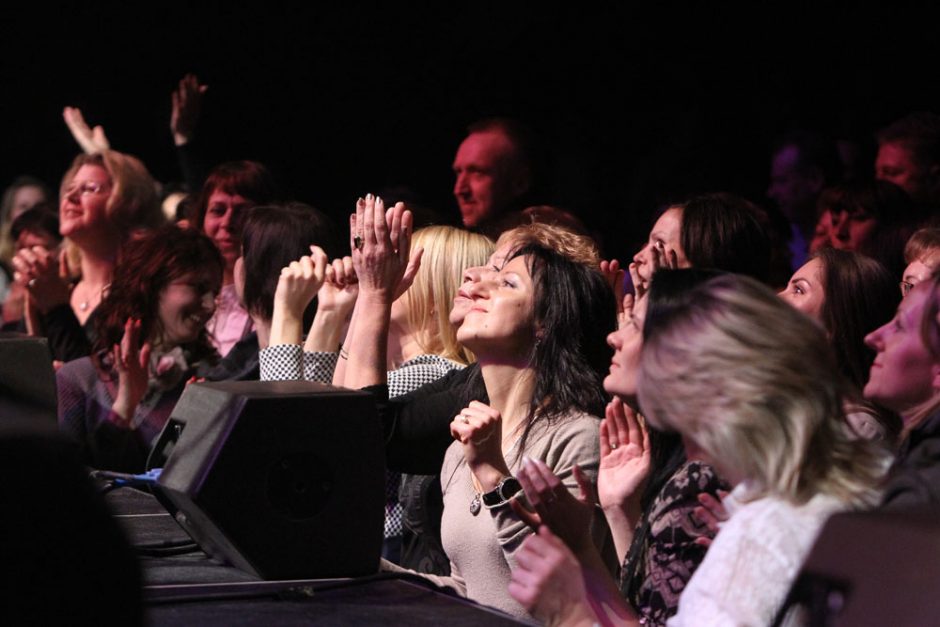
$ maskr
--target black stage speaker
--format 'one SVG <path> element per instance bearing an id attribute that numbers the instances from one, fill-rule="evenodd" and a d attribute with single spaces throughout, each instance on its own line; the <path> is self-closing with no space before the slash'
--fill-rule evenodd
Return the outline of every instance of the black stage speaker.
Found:
<path id="1" fill-rule="evenodd" d="M 909 512 L 885 512 L 845 513 L 832 516 L 823 528 L 791 589 L 786 603 L 775 624 L 783 624 L 783 616 L 790 610 L 802 611 L 805 624 L 813 626 L 844 626 L 861 627 L 890 625 L 894 627 L 940 625 L 940 596 L 936 593 L 940 580 L 940 523 L 935 510 L 913 510 Z"/>
<path id="2" fill-rule="evenodd" d="M 56 381 L 47 340 L 16 333 L 0 333 L 0 417 L 5 417 L 14 413 L 22 418 L 27 416 L 44 426 L 55 427 L 57 419 L 57 400 Z"/>
<path id="3" fill-rule="evenodd" d="M 385 479 L 384 445 L 372 395 L 310 382 L 247 382 L 192 383 L 184 392 L 155 447 L 154 458 L 169 453 L 156 489 L 180 524 L 207 553 L 264 579 L 304 579 L 358 576 L 378 571 L 383 534 Z"/>

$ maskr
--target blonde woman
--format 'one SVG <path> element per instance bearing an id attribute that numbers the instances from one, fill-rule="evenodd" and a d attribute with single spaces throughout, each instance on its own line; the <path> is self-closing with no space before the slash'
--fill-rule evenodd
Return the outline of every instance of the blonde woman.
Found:
<path id="1" fill-rule="evenodd" d="M 455 329 L 447 317 L 461 284 L 464 270 L 469 267 L 483 265 L 494 249 L 493 242 L 484 236 L 448 226 L 432 226 L 414 232 L 411 247 L 420 261 L 413 282 L 393 303 L 387 347 L 389 392 L 392 397 L 404 394 L 469 364 L 473 355 L 457 341 Z M 321 250 L 292 264 L 283 270 L 276 293 L 269 346 L 259 354 L 262 380 L 307 379 L 344 386 L 346 349 L 340 345 L 344 327 L 356 302 L 357 284 L 350 257 L 340 259 L 327 266 Z M 411 535 L 421 555 L 405 555 L 408 563 L 425 560 L 436 563 L 441 553 L 438 524 L 427 513 L 427 503 L 439 501 L 439 482 L 436 476 L 405 477 L 405 486 L 413 516 L 404 511 L 399 502 L 400 474 L 390 472 L 387 477 L 386 526 L 386 558 L 396 562 L 401 560 L 402 518 L 418 516 L 423 521 Z M 318 295 L 318 308 L 304 347 L 300 346 L 303 312 L 314 294 Z M 354 310 L 349 325 L 354 327 L 357 316 Z"/>
<path id="2" fill-rule="evenodd" d="M 638 381 L 639 401 L 645 417 L 656 427 L 675 430 L 682 436 L 688 456 L 704 460 L 736 486 L 729 501 L 730 516 L 680 597 L 678 612 L 668 625 L 770 625 L 815 537 L 828 516 L 837 511 L 874 506 L 880 497 L 878 487 L 887 466 L 887 455 L 870 442 L 853 440 L 841 426 L 842 391 L 833 357 L 821 329 L 777 298 L 770 290 L 743 276 L 720 276 L 693 291 L 690 301 L 662 318 L 644 346 Z M 516 598 L 547 620 L 576 624 L 610 621 L 614 614 L 622 624 L 639 624 L 633 612 L 612 594 L 592 605 L 573 554 L 546 530 L 535 537 L 519 559 L 511 590 Z M 583 557 L 589 575 L 598 573 Z"/>
<path id="3" fill-rule="evenodd" d="M 60 190 L 60 234 L 66 238 L 66 251 L 61 255 L 38 246 L 20 250 L 14 258 L 15 279 L 27 288 L 34 334 L 47 334 L 55 360 L 66 361 L 88 355 L 91 349 L 92 315 L 101 301 L 103 292 L 110 283 L 121 245 L 136 229 L 157 227 L 163 222 L 156 193 L 155 183 L 143 163 L 133 156 L 108 150 L 101 153 L 77 156 L 63 178 Z M 70 267 L 79 269 L 77 281 L 72 282 Z"/>

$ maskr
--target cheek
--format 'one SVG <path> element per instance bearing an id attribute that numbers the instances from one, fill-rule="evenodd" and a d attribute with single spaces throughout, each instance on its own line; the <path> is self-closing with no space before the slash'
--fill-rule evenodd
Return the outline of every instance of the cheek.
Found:
<path id="1" fill-rule="evenodd" d="M 850 230 L 850 239 L 854 249 L 856 249 L 866 243 L 871 237 L 877 227 L 877 222 L 872 220 L 853 224 Z"/>
<path id="2" fill-rule="evenodd" d="M 215 216 L 206 215 L 204 222 L 204 232 L 208 237 L 213 238 L 215 237 L 219 228 L 220 220 Z"/>

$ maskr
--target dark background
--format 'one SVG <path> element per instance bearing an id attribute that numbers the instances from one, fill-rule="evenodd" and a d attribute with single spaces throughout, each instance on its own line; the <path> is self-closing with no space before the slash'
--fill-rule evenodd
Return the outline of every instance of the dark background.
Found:
<path id="1" fill-rule="evenodd" d="M 0 181 L 4 186 L 20 173 L 34 173 L 55 186 L 77 149 L 60 117 L 64 105 L 80 106 L 90 124 L 103 124 L 113 147 L 140 156 L 160 181 L 179 179 L 168 126 L 171 89 L 185 72 L 195 72 L 209 86 L 198 136 L 213 161 L 249 157 L 268 163 L 293 194 L 343 220 L 358 195 L 394 185 L 409 185 L 426 204 L 456 219 L 450 163 L 469 121 L 495 114 L 518 116 L 538 129 L 554 157 L 549 189 L 555 202 L 575 211 L 603 234 L 608 254 L 623 257 L 645 238 L 650 213 L 659 201 L 693 191 L 731 190 L 763 202 L 771 143 L 782 131 L 799 126 L 869 141 L 873 131 L 912 109 L 938 110 L 938 22 L 928 3 L 862 8 L 853 3 L 663 3 L 639 11 L 632 3 L 560 7 L 478 2 L 427 6 L 303 5 L 201 3 L 197 6 L 156 3 L 117 7 L 81 3 L 11 7 L 2 20 L 0 117 L 6 126 Z"/>

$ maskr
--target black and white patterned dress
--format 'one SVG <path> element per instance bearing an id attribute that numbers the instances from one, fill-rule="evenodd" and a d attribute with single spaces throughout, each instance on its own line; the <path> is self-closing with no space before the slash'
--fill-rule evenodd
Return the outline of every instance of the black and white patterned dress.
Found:
<path id="1" fill-rule="evenodd" d="M 293 344 L 268 346 L 259 352 L 261 380 L 306 380 L 331 384 L 339 353 L 334 352 L 304 352 L 302 346 Z M 440 378 L 450 371 L 462 369 L 463 365 L 436 355 L 420 355 L 405 362 L 397 369 L 387 372 L 389 399 L 403 395 Z M 386 505 L 385 538 L 402 536 L 402 509 L 399 501 L 400 473 L 386 471 Z"/>
<path id="2" fill-rule="evenodd" d="M 695 570 L 704 558 L 707 548 L 694 542 L 700 537 L 714 537 L 713 533 L 693 515 L 693 510 L 699 506 L 698 495 L 704 491 L 716 496 L 718 489 L 729 489 L 717 476 L 711 466 L 695 461 L 690 461 L 680 466 L 664 485 L 653 501 L 645 517 L 638 526 L 622 569 L 621 590 L 627 600 L 636 610 L 642 625 L 663 625 L 677 611 L 680 596 Z M 635 564 L 626 563 L 635 559 Z"/>

